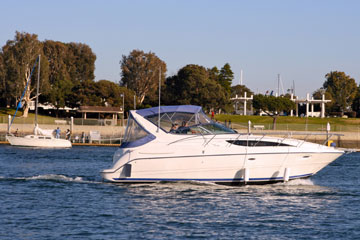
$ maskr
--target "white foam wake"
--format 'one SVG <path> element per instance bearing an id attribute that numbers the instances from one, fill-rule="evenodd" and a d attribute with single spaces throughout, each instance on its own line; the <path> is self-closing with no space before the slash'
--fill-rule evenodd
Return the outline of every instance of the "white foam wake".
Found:
<path id="1" fill-rule="evenodd" d="M 51 174 L 48 174 L 44 175 L 40 175 L 29 177 L 22 178 L 22 179 L 27 180 L 52 180 L 68 182 L 84 182 L 82 178 L 80 177 L 73 177 L 75 178 L 68 177 L 64 175 Z"/>
<path id="2" fill-rule="evenodd" d="M 10 177 L 0 176 L 0 179 L 7 180 L 51 180 L 69 182 L 87 182 L 83 180 L 82 177 L 73 177 L 75 178 L 64 176 L 66 175 L 50 174 L 46 174 L 44 175 L 40 175 L 28 177 Z"/>
<path id="3" fill-rule="evenodd" d="M 284 183 L 287 185 L 292 186 L 311 186 L 315 185 L 313 181 L 311 179 L 307 178 L 308 179 L 298 179 L 292 180 L 288 182 Z"/>
<path id="4" fill-rule="evenodd" d="M 43 180 L 48 181 L 67 182 L 86 183 L 97 183 L 95 184 L 104 183 L 101 181 L 97 181 L 85 180 L 81 177 L 77 176 L 75 177 L 71 177 L 59 174 L 46 174 L 42 175 L 39 175 L 27 177 L 10 177 L 0 176 L 1 181 L 6 180 L 21 180 L 30 181 Z"/>

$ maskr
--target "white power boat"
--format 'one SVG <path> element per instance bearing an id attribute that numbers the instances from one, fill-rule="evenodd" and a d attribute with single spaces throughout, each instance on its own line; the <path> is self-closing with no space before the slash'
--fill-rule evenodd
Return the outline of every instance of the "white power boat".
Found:
<path id="1" fill-rule="evenodd" d="M 70 141 L 65 139 L 55 138 L 52 130 L 47 130 L 39 128 L 38 123 L 37 125 L 38 107 L 39 86 L 40 74 L 40 55 L 39 55 L 31 72 L 28 78 L 26 87 L 22 96 L 19 103 L 23 97 L 29 82 L 30 82 L 31 76 L 35 68 L 36 64 L 38 64 L 38 71 L 36 100 L 35 113 L 35 120 L 34 135 L 27 135 L 23 137 L 16 136 L 10 133 L 10 128 L 13 121 L 16 115 L 18 109 L 21 104 L 18 105 L 10 125 L 9 124 L 8 133 L 11 135 L 7 135 L 6 138 L 9 141 L 10 145 L 17 146 L 31 147 L 50 148 L 69 148 L 73 146 Z"/>
<path id="2" fill-rule="evenodd" d="M 111 169 L 106 169 L 101 172 L 102 177 L 107 181 L 121 183 L 137 183 L 165 181 L 202 181 L 233 185 L 250 184 L 261 184 L 310 177 L 326 166 L 344 153 L 344 151 L 322 145 L 289 138 L 282 138 L 266 136 L 258 136 L 250 134 L 240 134 L 235 131 L 213 121 L 207 117 L 199 106 L 183 105 L 179 106 L 165 106 L 139 110 L 131 110 L 123 142 L 113 157 L 113 165 Z M 179 129 L 176 125 L 182 125 Z"/>

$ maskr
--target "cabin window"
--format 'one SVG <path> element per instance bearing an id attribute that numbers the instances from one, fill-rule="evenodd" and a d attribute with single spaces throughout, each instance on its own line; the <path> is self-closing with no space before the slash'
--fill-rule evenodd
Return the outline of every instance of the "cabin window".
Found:
<path id="1" fill-rule="evenodd" d="M 181 134 L 216 134 L 231 133 L 235 133 L 235 131 L 231 130 L 220 124 L 216 123 L 212 121 L 201 111 L 197 113 L 175 112 L 168 112 L 160 114 L 160 126 L 164 131 L 172 133 Z M 146 117 L 146 119 L 153 123 L 153 124 L 158 125 L 159 114 L 155 114 Z"/>
<path id="2" fill-rule="evenodd" d="M 136 147 L 144 144 L 155 139 L 155 138 L 156 137 L 149 133 L 135 120 L 131 114 L 130 115 L 126 129 L 124 139 L 122 144 L 121 147 L 125 148 Z"/>
<path id="3" fill-rule="evenodd" d="M 265 141 L 249 140 L 228 140 L 226 141 L 232 144 L 242 146 L 255 147 L 280 146 L 291 146 L 291 145 L 283 143 L 273 142 L 269 141 Z"/>
<path id="4" fill-rule="evenodd" d="M 184 126 L 191 126 L 200 123 L 200 119 L 196 116 L 199 114 L 190 113 L 178 112 L 168 112 L 164 113 L 160 113 L 160 128 L 167 132 L 170 132 L 173 125 L 177 124 L 179 126 L 177 127 Z M 153 124 L 158 125 L 159 114 L 154 114 L 156 115 L 147 116 L 146 119 L 153 123 Z"/>

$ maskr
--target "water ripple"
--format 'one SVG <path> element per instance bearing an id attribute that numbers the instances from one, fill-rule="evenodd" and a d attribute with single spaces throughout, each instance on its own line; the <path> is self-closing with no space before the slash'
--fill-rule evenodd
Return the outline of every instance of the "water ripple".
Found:
<path id="1" fill-rule="evenodd" d="M 153 184 L 118 184 L 104 183 L 99 176 L 99 170 L 106 168 L 110 165 L 114 148 L 75 147 L 66 151 L 13 148 L 6 146 L 0 146 L 0 227 L 1 239 L 185 239 L 333 239 L 356 239 L 360 234 L 360 210 L 357 205 L 360 199 L 359 179 L 358 175 L 360 154 L 351 154 L 339 159 L 310 179 L 298 180 L 270 185 L 234 187 L 194 181 L 182 182 L 161 182 Z"/>

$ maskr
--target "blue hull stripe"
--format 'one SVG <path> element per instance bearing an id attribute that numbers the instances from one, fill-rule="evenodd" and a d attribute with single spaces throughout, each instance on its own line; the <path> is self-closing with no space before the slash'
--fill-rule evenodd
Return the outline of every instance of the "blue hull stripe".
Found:
<path id="1" fill-rule="evenodd" d="M 220 182 L 227 182 L 240 181 L 244 181 L 244 178 L 220 178 L 216 179 L 208 178 L 203 178 L 199 179 L 195 178 L 191 179 L 192 178 L 186 179 L 188 178 L 113 178 L 114 181 L 124 181 L 128 182 L 135 181 L 199 181 Z M 249 181 L 275 181 L 281 180 L 285 179 L 282 177 L 273 177 L 271 178 L 249 178 Z M 290 176 L 289 179 L 303 178 L 312 176 L 313 175 L 311 172 L 310 174 L 306 174 L 300 175 Z"/>

